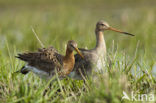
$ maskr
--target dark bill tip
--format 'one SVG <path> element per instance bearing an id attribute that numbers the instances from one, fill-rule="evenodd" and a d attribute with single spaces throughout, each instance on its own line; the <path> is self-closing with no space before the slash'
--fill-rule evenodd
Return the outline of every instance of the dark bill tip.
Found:
<path id="1" fill-rule="evenodd" d="M 132 34 L 131 33 L 123 32 L 122 32 L 122 33 L 132 36 L 136 36 Z"/>

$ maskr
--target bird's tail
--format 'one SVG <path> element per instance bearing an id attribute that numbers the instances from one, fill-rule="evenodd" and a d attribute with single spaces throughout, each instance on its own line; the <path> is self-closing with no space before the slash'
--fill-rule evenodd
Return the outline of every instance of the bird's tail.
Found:
<path id="1" fill-rule="evenodd" d="M 28 67 L 27 69 L 25 65 L 21 68 L 21 69 L 13 73 L 21 73 L 25 75 L 25 74 L 29 73 Z"/>
<path id="2" fill-rule="evenodd" d="M 21 54 L 18 54 L 18 56 L 14 56 L 17 58 L 26 62 L 30 61 L 35 53 L 25 53 Z"/>

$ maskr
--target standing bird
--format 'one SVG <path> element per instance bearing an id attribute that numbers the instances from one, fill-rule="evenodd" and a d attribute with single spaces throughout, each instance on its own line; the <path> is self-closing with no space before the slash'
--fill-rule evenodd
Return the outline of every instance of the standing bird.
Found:
<path id="1" fill-rule="evenodd" d="M 84 59 L 80 58 L 80 56 L 76 54 L 75 57 L 75 63 L 73 71 L 69 74 L 69 77 L 71 77 L 75 79 L 84 79 L 83 77 L 87 76 L 88 74 L 89 76 L 92 71 L 98 72 L 96 71 L 102 71 L 103 66 L 104 68 L 106 57 L 106 46 L 103 33 L 105 30 L 109 30 L 117 32 L 128 35 L 133 36 L 135 35 L 126 32 L 122 32 L 122 31 L 116 29 L 109 26 L 108 23 L 107 23 L 103 21 L 98 21 L 96 25 L 95 33 L 96 35 L 96 45 L 93 49 L 89 50 L 79 48 L 79 49 L 83 55 L 84 57 Z"/>
<path id="2" fill-rule="evenodd" d="M 19 58 L 21 60 L 26 62 L 27 64 L 21 68 L 21 70 L 16 72 L 21 72 L 22 74 L 26 74 L 30 71 L 31 71 L 37 75 L 42 78 L 48 79 L 52 78 L 55 74 L 56 70 L 59 76 L 59 77 L 63 77 L 67 75 L 71 72 L 73 68 L 75 63 L 75 59 L 73 51 L 74 50 L 79 54 L 82 59 L 83 57 L 83 56 L 80 52 L 77 47 L 77 43 L 75 41 L 71 40 L 69 40 L 67 45 L 66 54 L 67 55 L 63 56 L 62 55 L 58 53 L 56 49 L 52 47 L 39 49 L 38 52 L 33 52 L 18 54 L 17 58 Z"/>

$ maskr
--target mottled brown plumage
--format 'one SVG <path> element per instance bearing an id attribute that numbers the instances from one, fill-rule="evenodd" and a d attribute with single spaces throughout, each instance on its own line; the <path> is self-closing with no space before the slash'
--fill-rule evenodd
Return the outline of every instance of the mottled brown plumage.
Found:
<path id="1" fill-rule="evenodd" d="M 74 66 L 75 62 L 75 60 L 73 50 L 77 50 L 75 51 L 82 57 L 83 57 L 80 53 L 77 48 L 77 43 L 71 40 L 72 41 L 68 41 L 67 49 L 66 50 L 66 55 L 64 56 L 58 53 L 56 49 L 52 47 L 39 49 L 38 50 L 37 52 L 32 52 L 20 54 L 16 57 L 26 62 L 28 64 L 21 69 L 21 73 L 25 74 L 30 71 L 31 71 L 40 76 L 40 77 L 47 78 L 45 79 L 50 78 L 54 75 L 55 75 L 56 70 L 58 72 L 59 76 L 63 77 L 69 74 L 72 70 Z"/>

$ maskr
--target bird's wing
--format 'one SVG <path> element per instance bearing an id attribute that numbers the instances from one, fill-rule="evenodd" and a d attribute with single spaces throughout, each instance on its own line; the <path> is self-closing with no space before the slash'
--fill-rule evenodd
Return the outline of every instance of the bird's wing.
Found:
<path id="1" fill-rule="evenodd" d="M 84 57 L 84 59 L 83 59 L 77 54 L 75 54 L 75 63 L 73 71 L 75 71 L 77 74 L 82 75 L 82 74 L 85 75 L 86 73 L 86 71 L 90 71 L 92 66 L 92 64 L 90 60 L 92 59 L 92 53 L 91 55 L 88 51 L 90 50 L 84 49 L 80 49 L 80 50 Z"/>
<path id="2" fill-rule="evenodd" d="M 58 53 L 56 49 L 52 47 L 48 47 L 50 48 L 43 48 L 38 50 L 38 52 L 32 52 L 20 54 L 18 54 L 17 58 L 18 58 L 28 63 L 28 65 L 35 67 L 44 71 L 49 72 L 51 70 L 56 68 L 57 69 L 61 69 L 62 67 L 63 61 L 63 57 L 62 55 Z"/>
<path id="3" fill-rule="evenodd" d="M 84 51 L 88 51 L 88 49 L 80 48 L 78 48 L 79 50 L 83 52 Z"/>

